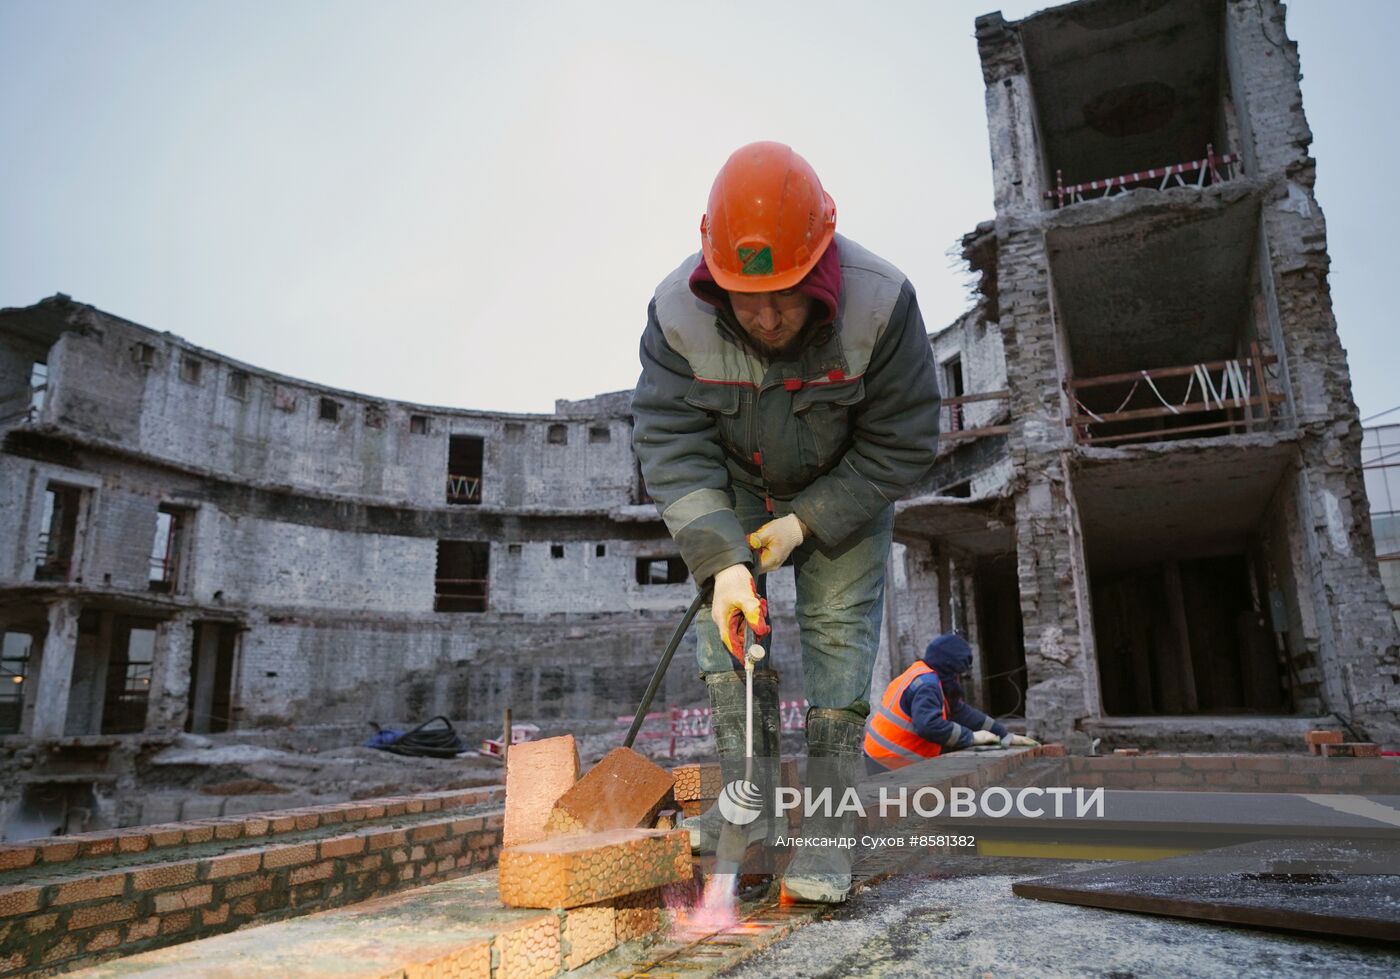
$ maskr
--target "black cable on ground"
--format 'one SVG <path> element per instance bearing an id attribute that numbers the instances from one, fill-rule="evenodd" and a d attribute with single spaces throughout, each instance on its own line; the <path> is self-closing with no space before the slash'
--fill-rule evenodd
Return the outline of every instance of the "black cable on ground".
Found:
<path id="1" fill-rule="evenodd" d="M 381 750 L 405 756 L 451 758 L 465 750 L 465 744 L 445 716 L 439 715 L 387 743 L 373 746 Z M 440 727 L 429 729 L 437 722 L 442 722 Z"/>

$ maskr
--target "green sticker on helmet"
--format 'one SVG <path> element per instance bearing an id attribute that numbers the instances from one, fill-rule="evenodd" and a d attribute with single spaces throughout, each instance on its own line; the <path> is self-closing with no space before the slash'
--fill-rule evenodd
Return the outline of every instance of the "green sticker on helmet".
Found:
<path id="1" fill-rule="evenodd" d="M 773 274 L 773 266 L 771 250 L 767 245 L 759 249 L 740 247 L 736 250 L 742 266 L 740 271 L 742 275 L 752 276 Z"/>

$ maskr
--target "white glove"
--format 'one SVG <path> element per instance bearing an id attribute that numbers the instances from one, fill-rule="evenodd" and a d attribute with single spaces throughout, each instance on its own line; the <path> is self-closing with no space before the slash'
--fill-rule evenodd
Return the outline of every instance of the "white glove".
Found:
<path id="1" fill-rule="evenodd" d="M 769 631 L 763 612 L 763 604 L 757 595 L 753 576 L 746 565 L 735 564 L 717 573 L 714 577 L 714 587 L 711 609 L 712 619 L 718 629 L 725 646 L 731 654 L 742 660 L 745 652 L 742 642 L 742 625 L 738 630 L 738 649 L 732 637 L 736 631 L 733 626 L 735 618 L 742 618 L 757 635 L 763 635 Z"/>
<path id="2" fill-rule="evenodd" d="M 989 730 L 979 730 L 973 732 L 973 736 L 972 745 L 978 745 L 1001 744 L 1000 739 Z"/>
<path id="3" fill-rule="evenodd" d="M 748 536 L 748 545 L 755 551 L 760 574 L 775 570 L 783 565 L 791 554 L 805 539 L 807 529 L 795 514 L 789 514 L 765 524 Z"/>
<path id="4" fill-rule="evenodd" d="M 1038 746 L 1040 742 L 1028 737 L 1012 733 L 1008 733 L 1001 741 L 1002 746 L 1007 748 L 1014 747 L 1021 747 Z"/>

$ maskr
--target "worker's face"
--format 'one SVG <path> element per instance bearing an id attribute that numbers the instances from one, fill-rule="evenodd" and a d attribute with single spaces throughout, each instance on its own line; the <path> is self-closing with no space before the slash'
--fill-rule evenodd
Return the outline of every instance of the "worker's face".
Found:
<path id="1" fill-rule="evenodd" d="M 729 296 L 736 319 L 757 349 L 766 356 L 780 355 L 793 345 L 809 317 L 814 299 L 794 289 L 777 292 L 745 293 L 730 292 Z"/>

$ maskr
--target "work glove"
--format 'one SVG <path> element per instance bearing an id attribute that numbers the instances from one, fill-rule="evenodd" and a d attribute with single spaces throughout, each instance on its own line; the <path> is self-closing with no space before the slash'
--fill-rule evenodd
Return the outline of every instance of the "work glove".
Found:
<path id="1" fill-rule="evenodd" d="M 795 514 L 790 514 L 766 523 L 748 537 L 748 545 L 754 550 L 758 563 L 758 573 L 763 574 L 775 570 L 783 565 L 791 554 L 805 539 L 807 529 Z"/>
<path id="2" fill-rule="evenodd" d="M 1007 748 L 1014 747 L 1021 747 L 1038 746 L 1039 742 L 1029 737 L 1011 733 L 1009 733 L 1001 739 L 1002 746 Z"/>
<path id="3" fill-rule="evenodd" d="M 990 731 L 986 730 L 973 731 L 973 736 L 972 745 L 979 745 L 1000 744 L 1001 740 Z"/>
<path id="4" fill-rule="evenodd" d="M 756 636 L 766 635 L 770 630 L 767 621 L 766 601 L 757 596 L 755 579 L 745 564 L 735 564 L 715 574 L 711 611 L 711 615 L 726 648 L 741 663 L 745 655 L 744 629 L 746 623 Z"/>

